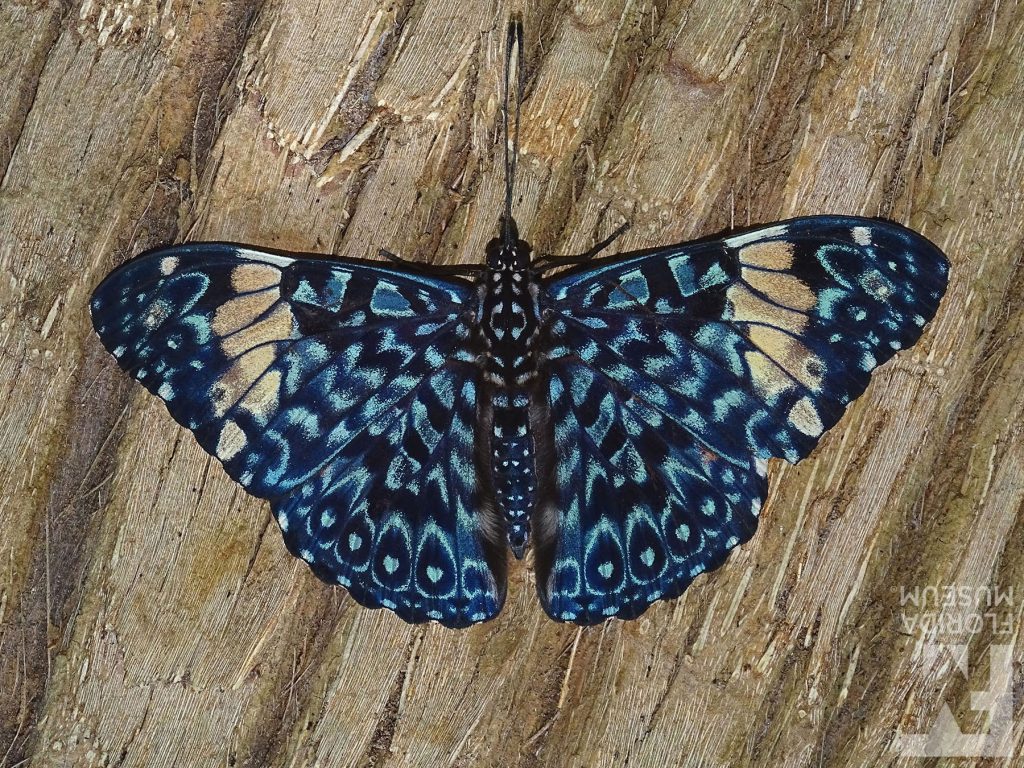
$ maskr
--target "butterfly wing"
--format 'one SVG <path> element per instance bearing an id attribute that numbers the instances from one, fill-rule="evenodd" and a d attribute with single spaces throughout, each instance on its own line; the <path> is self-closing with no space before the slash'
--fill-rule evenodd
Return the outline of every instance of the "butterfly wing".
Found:
<path id="1" fill-rule="evenodd" d="M 473 289 L 466 281 L 438 279 L 363 261 L 298 258 L 233 245 L 205 243 L 178 246 L 145 254 L 114 271 L 93 293 L 92 314 L 97 333 L 122 367 L 163 400 L 172 416 L 193 432 L 203 448 L 221 461 L 227 473 L 253 495 L 269 499 L 289 549 L 327 582 L 345 586 L 365 606 L 390 608 L 408 621 L 436 620 L 455 627 L 492 617 L 500 608 L 505 594 L 505 557 L 501 525 L 484 498 L 476 473 L 476 406 L 480 376 L 470 321 Z"/>
<path id="2" fill-rule="evenodd" d="M 753 535 L 766 490 L 765 461 L 772 456 L 795 462 L 805 456 L 866 386 L 872 369 L 917 340 L 945 291 L 948 264 L 941 251 L 920 235 L 887 221 L 847 217 L 811 217 L 730 236 L 637 253 L 566 272 L 546 281 L 546 359 L 536 414 L 542 451 L 554 454 L 533 516 L 535 559 L 540 600 L 553 618 L 587 624 L 612 616 L 635 617 L 656 600 L 679 595 L 699 573 L 720 566 L 732 548 Z"/>

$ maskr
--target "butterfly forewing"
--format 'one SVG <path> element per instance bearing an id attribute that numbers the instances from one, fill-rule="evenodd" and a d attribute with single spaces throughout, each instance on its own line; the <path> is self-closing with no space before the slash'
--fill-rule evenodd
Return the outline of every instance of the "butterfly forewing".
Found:
<path id="1" fill-rule="evenodd" d="M 471 324 L 473 289 L 467 282 L 429 277 L 359 261 L 297 258 L 226 244 L 183 245 L 143 255 L 112 273 L 94 293 L 91 315 L 100 338 L 127 371 L 165 401 L 172 417 L 193 431 L 202 446 L 221 461 L 230 476 L 255 495 L 270 499 L 291 552 L 307 561 L 322 579 L 346 586 L 363 605 L 389 607 L 411 622 L 434 619 L 456 627 L 491 617 L 500 609 L 505 589 L 503 534 L 489 513 L 475 471 L 477 393 L 481 376 Z"/>
<path id="2" fill-rule="evenodd" d="M 764 461 L 772 456 L 798 462 L 865 388 L 871 369 L 916 340 L 935 312 L 946 285 L 947 265 L 943 254 L 923 237 L 890 222 L 848 217 L 815 217 L 790 221 L 725 238 L 636 253 L 560 275 L 546 282 L 544 385 L 538 390 L 541 451 L 552 453 L 554 470 L 540 480 L 544 492 L 534 512 L 535 558 L 541 600 L 553 618 L 591 624 L 611 616 L 634 617 L 655 600 L 680 594 L 697 574 L 721 564 L 730 550 L 753 534 L 765 492 Z"/>

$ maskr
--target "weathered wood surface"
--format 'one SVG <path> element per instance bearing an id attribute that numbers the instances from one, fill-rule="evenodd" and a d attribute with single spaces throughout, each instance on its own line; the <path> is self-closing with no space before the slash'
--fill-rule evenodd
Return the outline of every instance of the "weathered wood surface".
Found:
<path id="1" fill-rule="evenodd" d="M 919 345 L 889 363 L 816 452 L 796 468 L 774 463 L 761 532 L 721 569 L 636 621 L 581 630 L 548 621 L 535 599 L 529 568 L 513 567 L 508 604 L 498 620 L 465 632 L 406 625 L 389 613 L 364 610 L 288 556 L 264 503 L 245 496 L 151 397 L 126 380 L 89 330 L 86 297 L 105 272 L 141 249 L 182 239 L 231 239 L 296 250 L 372 256 L 380 245 L 421 260 L 475 261 L 495 229 L 501 189 L 494 130 L 506 4 L 455 0 L 227 3 L 14 0 L 0 6 L 0 446 L 0 759 L 13 766 L 449 765 L 814 766 L 922 764 L 902 751 L 896 733 L 928 731 L 947 704 L 966 732 L 985 725 L 971 694 L 987 687 L 990 647 L 1009 645 L 1019 666 L 1024 588 L 1024 443 L 1021 438 L 1024 313 L 1024 7 L 994 0 L 752 3 L 730 0 L 537 3 L 525 10 L 531 81 L 525 107 L 518 221 L 536 247 L 557 252 L 580 250 L 628 218 L 624 249 L 666 243 L 752 222 L 823 212 L 882 214 L 920 229 L 948 252 L 954 265 L 948 295 Z M 929 612 L 906 604 L 906 591 L 930 585 L 1016 589 L 981 631 L 937 635 L 941 644 L 967 643 L 971 661 L 967 677 L 905 620 Z M 1013 731 L 1002 751 L 1023 749 L 1022 684 L 1017 676 Z M 982 602 L 932 611 L 947 620 L 987 610 Z"/>

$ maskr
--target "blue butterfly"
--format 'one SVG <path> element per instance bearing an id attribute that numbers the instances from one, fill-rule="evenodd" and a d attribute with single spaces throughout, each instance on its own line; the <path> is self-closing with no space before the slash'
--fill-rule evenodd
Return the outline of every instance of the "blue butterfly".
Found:
<path id="1" fill-rule="evenodd" d="M 499 235 L 486 246 L 486 263 L 473 269 L 294 255 L 227 243 L 188 243 L 143 254 L 111 273 L 92 295 L 92 319 L 102 342 L 123 368 L 148 388 L 249 493 L 269 500 L 289 550 L 326 582 L 344 586 L 364 606 L 389 608 L 405 620 L 461 627 L 495 617 L 505 601 L 508 549 L 519 557 L 532 548 L 539 598 L 552 619 L 586 624 L 637 616 L 655 601 L 680 595 L 698 574 L 723 564 L 730 550 L 753 536 L 767 488 L 767 459 L 803 459 L 867 385 L 871 370 L 916 341 L 945 293 L 948 265 L 942 252 L 922 236 L 889 221 L 839 216 L 801 218 L 715 238 L 595 259 L 610 238 L 553 276 L 545 273 L 567 261 L 533 255 L 510 214 L 516 152 L 506 149 L 506 208 Z M 521 44 L 521 28 L 510 27 L 510 47 Z"/>

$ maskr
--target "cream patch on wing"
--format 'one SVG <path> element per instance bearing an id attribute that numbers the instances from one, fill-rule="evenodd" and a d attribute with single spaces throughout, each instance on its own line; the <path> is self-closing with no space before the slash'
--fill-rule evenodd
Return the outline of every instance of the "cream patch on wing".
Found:
<path id="1" fill-rule="evenodd" d="M 211 394 L 214 404 L 214 415 L 221 416 L 253 387 L 267 371 L 276 359 L 275 345 L 268 344 L 248 351 L 237 359 L 212 388 Z"/>
<path id="2" fill-rule="evenodd" d="M 752 343 L 783 368 L 795 379 L 813 391 L 820 391 L 824 367 L 821 360 L 801 343 L 784 332 L 775 328 L 762 326 L 752 326 L 747 329 L 747 334 Z"/>
<path id="3" fill-rule="evenodd" d="M 743 355 L 751 375 L 751 379 L 758 396 L 769 402 L 773 402 L 778 395 L 786 391 L 794 386 L 791 378 L 773 361 L 763 353 L 758 351 L 747 351 Z"/>
<path id="4" fill-rule="evenodd" d="M 893 291 L 891 283 L 877 270 L 870 270 L 861 276 L 860 281 L 867 292 L 880 301 L 886 302 L 892 295 Z"/>
<path id="5" fill-rule="evenodd" d="M 281 370 L 274 369 L 264 372 L 241 401 L 239 405 L 264 422 L 278 409 L 282 378 Z"/>
<path id="6" fill-rule="evenodd" d="M 739 249 L 739 258 L 742 265 L 764 269 L 779 271 L 786 271 L 792 267 L 794 256 L 793 244 L 783 240 L 774 240 L 765 242 L 754 242 Z"/>
<path id="7" fill-rule="evenodd" d="M 855 243 L 861 246 L 867 246 L 871 244 L 871 233 L 869 228 L 865 226 L 856 226 L 851 229 L 851 235 Z"/>
<path id="8" fill-rule="evenodd" d="M 222 461 L 227 461 L 234 457 L 241 449 L 245 447 L 247 440 L 245 435 L 241 428 L 233 420 L 229 420 L 224 423 L 221 431 L 216 448 L 216 455 Z"/>
<path id="9" fill-rule="evenodd" d="M 162 299 L 156 299 L 150 304 L 146 313 L 143 319 L 143 324 L 147 329 L 152 330 L 160 325 L 170 317 L 172 313 L 172 309 L 168 302 Z"/>
<path id="10" fill-rule="evenodd" d="M 221 339 L 221 348 L 225 355 L 230 358 L 236 357 L 253 348 L 271 342 L 287 339 L 292 336 L 294 324 L 294 316 L 290 308 L 282 303 L 276 307 L 267 315 L 260 320 L 242 328 L 236 332 Z"/>
<path id="11" fill-rule="evenodd" d="M 258 262 L 275 265 L 282 268 L 288 267 L 295 262 L 294 258 L 284 256 L 264 251 L 241 247 L 236 252 L 237 256 L 243 258 Z"/>
<path id="12" fill-rule="evenodd" d="M 280 298 L 280 293 L 278 289 L 269 289 L 260 292 L 239 296 L 224 302 L 216 311 L 212 320 L 211 329 L 216 336 L 223 337 L 233 333 L 248 325 L 252 324 L 257 318 L 271 308 Z"/>
<path id="13" fill-rule="evenodd" d="M 741 274 L 744 281 L 753 288 L 766 296 L 772 301 L 801 312 L 808 312 L 817 304 L 817 297 L 814 291 L 805 283 L 797 277 L 791 274 L 758 271 L 744 269 Z"/>
<path id="14" fill-rule="evenodd" d="M 805 330 L 808 318 L 804 315 L 768 302 L 752 292 L 741 282 L 730 287 L 725 294 L 728 304 L 728 318 L 740 322 L 766 323 L 799 335 Z"/>
<path id="15" fill-rule="evenodd" d="M 819 437 L 825 429 L 817 411 L 809 398 L 803 397 L 793 405 L 789 413 L 789 421 L 799 431 L 811 437 Z"/>
<path id="16" fill-rule="evenodd" d="M 281 274 L 279 269 L 268 264 L 246 263 L 233 268 L 231 275 L 231 285 L 236 292 L 247 293 L 259 291 L 279 285 Z"/>
<path id="17" fill-rule="evenodd" d="M 787 227 L 785 224 L 777 224 L 766 228 L 754 230 L 729 237 L 724 240 L 725 244 L 729 247 L 734 248 L 739 248 L 753 242 L 781 236 L 786 233 Z"/>

